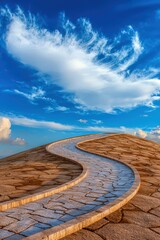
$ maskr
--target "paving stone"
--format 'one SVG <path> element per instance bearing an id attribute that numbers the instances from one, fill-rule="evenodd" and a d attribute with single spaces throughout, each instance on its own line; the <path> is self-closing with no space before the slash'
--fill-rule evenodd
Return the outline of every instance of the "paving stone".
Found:
<path id="1" fill-rule="evenodd" d="M 31 202 L 33 203 L 26 204 L 22 207 L 28 210 L 35 210 L 33 211 L 43 208 L 42 204 L 40 204 L 35 202 Z"/>
<path id="2" fill-rule="evenodd" d="M 0 216 L 0 227 L 4 227 L 14 222 L 15 222 L 17 221 L 13 218 L 12 218 L 5 216 Z"/>
<path id="3" fill-rule="evenodd" d="M 160 192 L 156 192 L 152 194 L 152 198 L 153 197 L 160 199 Z"/>
<path id="4" fill-rule="evenodd" d="M 61 214 L 57 214 L 53 211 L 49 209 L 45 209 L 43 210 L 38 210 L 32 213 L 34 215 L 42 216 L 43 217 L 56 219 L 61 217 L 62 215 Z"/>
<path id="5" fill-rule="evenodd" d="M 24 216 L 24 219 L 19 221 L 16 225 L 12 223 L 4 228 L 13 231 L 16 233 L 26 234 L 27 237 L 37 231 L 41 231 L 49 225 L 51 227 L 59 225 L 69 221 L 82 214 L 88 213 L 93 211 L 116 199 L 119 196 L 123 195 L 132 186 L 134 178 L 132 170 L 125 165 L 114 161 L 110 159 L 105 160 L 105 158 L 88 153 L 83 153 L 74 146 L 77 142 L 84 138 L 80 139 L 71 140 L 68 142 L 64 142 L 60 144 L 54 145 L 54 149 L 52 149 L 57 155 L 59 154 L 74 160 L 81 159 L 82 162 L 87 163 L 91 173 L 81 182 L 69 189 L 63 192 L 63 194 L 53 194 L 52 196 L 36 201 L 36 202 L 27 204 L 18 208 L 13 209 L 9 214 L 15 217 L 15 214 Z M 102 238 L 91 232 L 84 229 L 83 235 L 85 240 L 88 235 L 94 240 L 99 240 Z M 32 170 L 23 174 L 26 177 L 31 177 L 32 173 L 39 174 L 45 168 L 37 161 L 37 166 L 40 167 L 39 171 L 36 170 L 32 172 Z M 50 169 L 47 176 L 46 170 L 44 175 L 39 178 L 43 179 L 41 183 L 48 179 L 49 180 L 50 175 L 52 176 Z M 64 165 L 60 167 L 63 169 L 63 173 L 68 174 Z M 71 176 L 64 175 L 65 182 Z M 37 187 L 37 183 L 35 181 L 33 186 Z M 25 188 L 26 192 L 30 187 L 31 185 Z M 34 193 L 39 192 L 38 188 Z M 100 160 L 102 164 L 98 164 Z M 64 182 L 59 179 L 59 182 Z M 121 180 L 123 184 L 120 184 Z M 114 182 L 114 188 L 112 187 Z M 89 137 L 84 137 L 85 139 Z"/>
<path id="6" fill-rule="evenodd" d="M 1 195 L 5 195 L 14 191 L 15 189 L 15 187 L 11 185 L 1 185 L 0 188 L 0 193 Z"/>
<path id="7" fill-rule="evenodd" d="M 12 231 L 16 233 L 19 233 L 25 230 L 36 223 L 37 222 L 32 219 L 24 219 L 26 220 L 22 220 L 15 223 L 13 223 L 9 225 L 4 228 L 5 230 Z"/>
<path id="8" fill-rule="evenodd" d="M 36 227 L 37 226 L 32 226 L 30 227 L 26 230 L 20 233 L 25 236 L 30 236 L 37 233 L 42 231 L 42 228 Z"/>
<path id="9" fill-rule="evenodd" d="M 61 240 L 103 240 L 101 237 L 94 233 L 86 230 L 84 229 L 82 230 L 77 233 L 71 234 L 71 235 L 64 238 Z"/>
<path id="10" fill-rule="evenodd" d="M 94 205 L 87 204 L 81 208 L 81 211 L 87 211 L 85 212 L 93 210 L 95 207 Z"/>
<path id="11" fill-rule="evenodd" d="M 22 214 L 12 213 L 8 215 L 10 217 L 18 221 L 18 220 L 22 220 L 25 219 L 30 218 L 30 214 Z"/>
<path id="12" fill-rule="evenodd" d="M 160 235 L 159 235 L 156 233 L 147 228 L 142 227 L 134 224 L 122 223 L 115 224 L 111 223 L 109 223 L 98 230 L 94 232 L 104 239 L 105 240 L 110 240 L 114 239 L 119 240 L 144 240 L 160 240 Z"/>
<path id="13" fill-rule="evenodd" d="M 34 215 L 32 216 L 31 217 L 31 218 L 39 222 L 40 223 L 42 223 L 47 224 L 51 226 L 55 226 L 59 225 L 63 223 L 63 220 L 62 219 L 58 220 L 49 218 L 42 217 Z"/>
<path id="14" fill-rule="evenodd" d="M 74 216 L 68 215 L 70 214 L 66 214 L 60 218 L 60 221 L 66 222 L 74 219 Z"/>
<path id="15" fill-rule="evenodd" d="M 131 200 L 130 202 L 123 206 L 123 209 L 128 210 L 134 210 L 138 211 L 140 209 L 138 208 L 131 203 L 133 201 Z"/>
<path id="16" fill-rule="evenodd" d="M 80 209 L 75 210 L 77 209 L 73 210 L 67 211 L 68 214 L 75 217 L 78 216 L 80 216 L 86 213 L 87 212 Z M 64 214 L 63 213 L 63 215 L 64 215 Z"/>
<path id="17" fill-rule="evenodd" d="M 13 235 L 15 233 L 2 229 L 0 231 L 0 239 L 3 239 Z"/>
<path id="18" fill-rule="evenodd" d="M 108 223 L 109 223 L 109 221 L 105 219 L 102 219 L 100 220 L 95 223 L 91 225 L 86 228 L 87 230 L 94 231 L 102 227 Z"/>
<path id="19" fill-rule="evenodd" d="M 152 197 L 139 194 L 133 199 L 132 199 L 131 203 L 142 210 L 143 211 L 147 212 L 153 208 L 157 208 L 155 207 L 160 206 L 160 199 L 159 199 Z"/>
<path id="20" fill-rule="evenodd" d="M 160 223 L 159 218 L 156 216 L 152 214 L 138 211 L 123 211 L 124 216 L 123 217 L 123 222 L 128 223 L 132 223 L 138 225 L 139 225 L 150 228 L 157 227 L 159 227 Z"/>
<path id="21" fill-rule="evenodd" d="M 121 221 L 122 217 L 122 212 L 120 208 L 119 210 L 118 210 L 115 212 L 107 216 L 107 220 L 109 220 L 111 222 L 115 223 L 119 223 Z"/>
<path id="22" fill-rule="evenodd" d="M 2 159 L 0 163 L 0 180 L 1 178 L 0 187 L 0 194 L 4 196 L 0 196 L 0 202 L 9 201 L 7 200 L 18 198 L 30 194 L 43 191 L 47 186 L 47 190 L 51 188 L 56 187 L 73 179 L 78 176 L 83 171 L 80 165 L 69 160 L 66 163 L 66 160 L 62 158 L 49 153 L 46 151 L 45 146 L 35 148 L 35 154 L 32 155 L 33 149 L 27 151 L 23 153 L 21 153 Z M 45 184 L 40 178 L 44 178 L 46 180 Z M 49 184 L 49 180 L 53 180 L 51 184 Z M 62 167 L 65 163 L 66 168 Z M 57 175 L 53 174 L 57 172 Z M 53 160 L 57 159 L 57 161 Z"/>
<path id="23" fill-rule="evenodd" d="M 41 223 L 38 223 L 33 226 L 46 230 L 45 229 L 51 228 L 50 227 L 50 225 Z"/>
<path id="24" fill-rule="evenodd" d="M 98 193 L 92 192 L 94 193 L 90 193 L 86 194 L 87 197 L 91 197 L 96 198 L 101 196 L 102 194 L 103 193 Z"/>
<path id="25" fill-rule="evenodd" d="M 5 238 L 5 240 L 20 240 L 24 239 L 24 236 L 17 234 L 15 234 L 9 237 Z"/>
<path id="26" fill-rule="evenodd" d="M 160 207 L 158 207 L 154 209 L 149 212 L 159 217 L 160 219 Z"/>
<path id="27" fill-rule="evenodd" d="M 137 201 L 136 206 L 130 203 L 123 207 L 123 209 L 128 210 L 132 213 L 132 211 L 138 211 L 143 213 L 143 211 L 155 211 L 151 215 L 156 213 L 158 217 L 159 213 L 158 208 L 154 207 L 159 203 L 152 198 L 159 198 L 159 194 L 160 190 L 158 191 L 159 181 L 156 177 L 156 173 L 158 177 L 160 169 L 158 164 L 160 159 L 159 144 L 156 143 L 147 142 L 146 140 L 142 140 L 138 138 L 127 135 L 117 135 L 104 139 L 101 145 L 98 143 L 102 140 L 96 140 L 92 142 L 88 142 L 88 147 L 84 146 L 91 152 L 100 153 L 104 150 L 105 155 L 107 156 L 111 150 L 109 150 L 109 143 L 113 150 L 114 143 L 116 146 L 122 145 L 122 147 L 117 150 L 119 154 L 120 153 L 125 150 L 125 147 L 131 151 L 126 155 L 126 159 L 124 159 L 124 154 L 123 157 L 118 157 L 123 161 L 129 163 L 137 168 L 141 175 L 141 187 L 139 193 L 147 196 L 151 195 L 152 199 L 147 199 L 147 203 L 145 206 L 145 196 L 139 198 L 143 199 L 143 204 Z M 147 237 L 147 233 L 144 238 L 140 236 L 140 239 L 148 239 L 152 239 L 152 230 L 149 238 Z M 118 158 L 117 152 L 111 151 L 115 153 L 115 157 L 112 152 L 111 157 Z M 133 151 L 134 146 L 136 149 L 141 148 L 143 152 L 137 151 Z M 153 154 L 148 154 L 149 158 L 145 157 L 147 152 L 150 152 L 153 151 Z M 134 156 L 131 161 L 128 156 L 129 154 Z M 154 163 L 155 153 L 157 153 L 157 158 Z M 153 236 L 153 239 L 159 239 L 158 235 L 155 236 L 157 237 Z M 129 224 L 132 232 L 133 224 Z M 122 235 L 122 239 L 129 239 L 127 238 Z M 149 143 L 151 147 L 146 147 L 148 143 Z M 158 233 L 158 227 L 154 228 Z M 93 147 L 93 144 L 96 144 L 96 147 Z M 142 227 L 141 231 L 146 228 Z M 153 170 L 158 168 L 159 170 Z M 131 238 L 132 239 L 138 239 L 136 238 Z M 134 144 L 134 140 L 136 140 L 135 142 Z M 121 240 L 121 234 L 120 237 Z M 135 199 L 139 194 L 135 198 Z"/>

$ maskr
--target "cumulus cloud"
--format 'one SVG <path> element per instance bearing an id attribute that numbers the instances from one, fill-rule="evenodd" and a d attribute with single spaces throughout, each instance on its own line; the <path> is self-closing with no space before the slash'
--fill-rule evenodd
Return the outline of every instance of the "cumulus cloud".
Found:
<path id="1" fill-rule="evenodd" d="M 10 127 L 11 129 L 11 124 L 8 118 L 3 117 L 1 118 L 0 119 L 0 141 L 2 141 L 10 138 L 11 131 Z"/>
<path id="2" fill-rule="evenodd" d="M 35 17 L 30 14 L 27 17 L 19 7 L 17 11 L 13 13 L 8 9 L 1 9 L 1 17 L 6 18 L 5 24 L 6 30 L 4 38 L 7 50 L 12 56 L 23 64 L 49 76 L 52 83 L 61 87 L 67 93 L 72 95 L 74 103 L 91 110 L 98 110 L 106 112 L 113 112 L 117 109 L 129 109 L 141 105 L 154 106 L 153 102 L 160 99 L 159 95 L 160 80 L 152 75 L 145 74 L 141 75 L 142 69 L 131 73 L 130 68 L 138 59 L 143 52 L 143 47 L 139 38 L 139 34 L 130 26 L 121 32 L 118 36 L 113 39 L 109 39 L 101 34 L 93 30 L 91 23 L 87 20 L 83 18 L 78 19 L 75 25 L 66 18 L 63 13 L 61 16 L 61 30 L 57 29 L 51 32 L 46 29 L 42 29 L 36 21 Z"/>
<path id="3" fill-rule="evenodd" d="M 138 129 L 138 130 L 134 132 L 134 136 L 135 135 L 142 138 L 146 138 L 148 134 L 146 134 L 148 133 L 142 130 L 143 129 Z"/>
<path id="4" fill-rule="evenodd" d="M 26 143 L 24 139 L 20 138 L 15 138 L 17 139 L 14 139 L 12 143 L 16 145 L 25 145 Z"/>
<path id="5" fill-rule="evenodd" d="M 138 136 L 142 138 L 144 138 L 155 141 L 156 142 L 160 143 L 160 126 L 155 127 L 157 128 L 151 129 L 153 130 L 146 132 L 148 131 L 144 131 L 141 129 L 139 129 L 134 132 L 134 135 Z"/>
<path id="6" fill-rule="evenodd" d="M 23 145 L 25 144 L 25 140 L 21 138 L 12 139 L 10 135 L 11 133 L 11 123 L 9 119 L 5 117 L 0 117 L 0 142 L 13 144 L 16 145 Z"/>
<path id="7" fill-rule="evenodd" d="M 85 130 L 93 132 L 108 133 L 124 133 L 134 135 L 138 137 L 154 141 L 160 143 L 160 126 L 158 126 L 155 128 L 149 131 L 144 131 L 143 129 L 137 128 L 128 128 L 123 126 L 115 128 L 113 127 L 108 127 L 90 126 L 86 128 L 85 129 Z"/>
<path id="8" fill-rule="evenodd" d="M 146 139 L 152 140 L 160 143 L 160 126 L 158 126 L 150 131 L 144 131 L 143 129 L 137 128 L 127 128 L 123 126 L 119 127 L 115 127 L 95 126 L 81 127 L 77 126 L 65 125 L 58 123 L 46 121 L 41 121 L 24 117 L 20 116 L 13 116 L 8 118 L 4 117 L 0 117 L 0 142 L 13 144 L 14 145 L 23 145 L 26 143 L 24 139 L 18 137 L 14 139 L 11 138 L 11 122 L 15 125 L 30 127 L 41 128 L 48 128 L 56 130 L 78 130 L 91 132 L 110 133 L 128 133 Z M 79 119 L 79 122 L 83 123 L 87 123 L 88 121 L 84 119 Z"/>

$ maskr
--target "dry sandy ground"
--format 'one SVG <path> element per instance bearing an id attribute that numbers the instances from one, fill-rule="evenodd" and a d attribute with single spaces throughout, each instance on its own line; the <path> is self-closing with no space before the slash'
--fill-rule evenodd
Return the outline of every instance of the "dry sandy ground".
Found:
<path id="1" fill-rule="evenodd" d="M 66 161 L 64 158 L 55 156 L 55 155 L 49 153 L 45 150 L 45 146 L 41 146 L 6 158 L 0 160 L 0 202 L 4 202 L 13 199 L 21 197 L 38 192 L 40 192 L 47 189 L 56 187 L 73 179 L 79 175 L 82 171 L 80 165 L 68 160 Z"/>
<path id="2" fill-rule="evenodd" d="M 63 239 L 64 240 L 160 240 L 160 145 L 156 143 L 125 134 L 115 135 L 107 137 L 104 139 L 90 141 L 90 142 L 81 144 L 81 147 L 85 150 L 115 159 L 120 159 L 125 163 L 129 163 L 137 169 L 141 177 L 141 186 L 137 195 L 125 206 L 114 213 L 87 228 L 82 230 Z"/>

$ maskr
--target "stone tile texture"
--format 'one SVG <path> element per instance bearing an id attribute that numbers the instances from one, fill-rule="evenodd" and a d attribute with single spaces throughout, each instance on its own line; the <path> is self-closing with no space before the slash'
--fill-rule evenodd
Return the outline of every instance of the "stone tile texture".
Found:
<path id="1" fill-rule="evenodd" d="M 50 152 L 63 157 L 67 157 L 66 162 L 61 165 L 61 169 L 66 169 L 65 175 L 68 173 L 68 159 L 79 161 L 86 166 L 87 164 L 87 175 L 83 180 L 73 187 L 59 193 L 53 194 L 52 196 L 41 199 L 34 202 L 23 205 L 19 207 L 10 209 L 0 213 L 0 216 L 6 218 L 6 224 L 0 230 L 0 239 L 4 239 L 8 237 L 14 237 L 14 234 L 20 237 L 22 236 L 32 240 L 37 239 L 47 239 L 51 232 L 56 232 L 60 229 L 64 231 L 64 226 L 71 226 L 72 222 L 77 223 L 78 219 L 85 223 L 85 226 L 90 224 L 90 220 L 94 219 L 95 215 L 99 216 L 99 219 L 102 218 L 103 210 L 106 206 L 119 199 L 117 203 L 121 202 L 123 200 L 122 196 L 128 192 L 133 185 L 135 178 L 134 174 L 131 168 L 126 165 L 102 156 L 98 156 L 94 154 L 81 151 L 75 147 L 78 142 L 89 139 L 98 138 L 102 135 L 98 135 L 96 136 L 88 136 L 70 139 L 52 144 L 49 147 Z M 102 240 L 101 236 L 89 230 L 83 230 L 80 232 L 82 239 L 89 239 L 89 234 L 91 235 L 91 239 Z M 73 230 L 76 231 L 84 226 L 81 224 L 77 224 L 78 228 L 74 225 Z M 25 174 L 26 177 L 32 173 L 29 169 Z M 89 216 L 88 224 L 83 220 Z M 17 221 L 9 222 L 10 218 L 11 218 Z M 53 237 L 49 237 L 49 239 L 57 239 L 61 236 L 57 238 Z M 69 234 L 69 230 L 66 230 L 65 234 Z M 99 224 L 100 229 L 104 224 Z M 78 170 L 74 166 L 72 165 L 74 170 Z M 6 230 L 6 237 L 3 236 Z M 104 221 L 102 221 L 108 223 L 108 220 Z M 55 160 L 57 165 L 59 163 Z M 78 240 L 77 233 L 76 235 L 75 235 Z M 20 162 L 23 162 L 22 158 Z M 37 170 L 41 172 L 40 169 Z"/>
<path id="2" fill-rule="evenodd" d="M 80 144 L 80 147 L 87 151 L 98 154 L 114 159 L 119 159 L 125 163 L 129 163 L 136 168 L 140 174 L 141 178 L 141 186 L 139 191 L 137 195 L 128 203 L 123 207 L 114 213 L 113 213 L 104 219 L 107 220 L 106 224 L 102 224 L 102 227 L 98 228 L 101 223 L 98 222 L 88 228 L 88 239 L 93 240 L 89 232 L 92 234 L 93 232 L 104 240 L 123 240 L 121 239 L 130 240 L 160 240 L 160 145 L 154 142 L 150 141 L 126 134 L 117 134 L 101 139 L 96 139 L 92 141 Z M 77 231 L 76 235 L 78 239 L 82 240 L 81 233 Z M 68 237 L 63 238 L 63 240 L 70 240 L 75 235 L 71 235 Z"/>
<path id="3" fill-rule="evenodd" d="M 67 161 L 61 157 L 56 156 L 46 151 L 45 146 L 42 146 L 8 157 L 0 160 L 0 203 L 33 194 L 45 190 L 59 186 L 62 184 L 72 180 L 81 174 L 82 170 L 81 166 L 71 161 Z"/>

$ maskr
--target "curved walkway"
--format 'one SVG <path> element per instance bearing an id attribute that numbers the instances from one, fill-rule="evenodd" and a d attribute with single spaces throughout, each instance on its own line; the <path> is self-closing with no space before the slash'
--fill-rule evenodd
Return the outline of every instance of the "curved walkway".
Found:
<path id="1" fill-rule="evenodd" d="M 87 151 L 111 158 L 115 159 L 119 159 L 125 163 L 129 163 L 137 169 L 141 177 L 141 185 L 139 190 L 135 197 L 120 209 L 88 227 L 66 237 L 62 240 L 81 240 L 86 239 L 93 240 L 114 240 L 112 239 L 121 240 L 160 240 L 160 146 L 158 143 L 150 141 L 127 134 L 116 134 L 111 136 L 108 136 L 102 139 L 96 139 L 87 143 L 81 144 L 79 145 Z"/>
<path id="2" fill-rule="evenodd" d="M 50 195 L 60 190 L 63 191 L 62 186 L 70 185 L 72 180 L 79 176 L 83 170 L 81 164 L 69 160 L 67 161 L 61 157 L 57 156 L 46 151 L 46 146 L 42 146 L 32 149 L 28 150 L 24 152 L 13 155 L 0 160 L 0 211 L 3 211 L 13 207 L 19 206 L 26 203 L 40 199 Z"/>
<path id="3" fill-rule="evenodd" d="M 43 199 L 15 208 L 0 213 L 0 239 L 18 239 L 22 239 L 26 236 L 28 240 L 41 239 L 59 239 L 95 222 L 118 209 L 125 204 L 135 195 L 138 190 L 140 182 L 138 173 L 127 165 L 107 158 L 84 152 L 76 148 L 76 144 L 82 141 L 100 137 L 102 135 L 98 135 L 94 136 L 88 136 L 69 139 L 57 142 L 50 145 L 47 148 L 50 152 L 81 163 L 84 169 L 79 183 L 71 188 Z"/>

